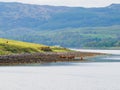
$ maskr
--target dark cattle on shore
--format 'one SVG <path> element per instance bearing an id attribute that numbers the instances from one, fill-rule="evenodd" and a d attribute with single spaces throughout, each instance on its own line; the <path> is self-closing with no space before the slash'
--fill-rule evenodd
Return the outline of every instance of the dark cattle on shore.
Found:
<path id="1" fill-rule="evenodd" d="M 70 59 L 74 59 L 76 57 L 73 55 L 60 55 L 60 58 L 65 58 Z"/>

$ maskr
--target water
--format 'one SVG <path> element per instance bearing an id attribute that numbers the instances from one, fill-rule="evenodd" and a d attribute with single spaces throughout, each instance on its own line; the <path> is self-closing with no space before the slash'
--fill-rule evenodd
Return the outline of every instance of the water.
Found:
<path id="1" fill-rule="evenodd" d="M 117 53 L 117 54 L 105 56 L 102 56 L 93 58 L 89 58 L 87 61 L 83 62 L 72 62 L 66 63 L 68 62 L 63 63 L 59 62 L 60 63 L 53 63 L 43 64 L 42 66 L 36 65 L 38 66 L 16 66 L 10 67 L 12 66 L 6 67 L 0 67 L 0 90 L 120 90 L 120 69 L 119 71 L 120 65 L 120 53 Z"/>
<path id="2" fill-rule="evenodd" d="M 84 52 L 90 52 L 103 53 L 112 54 L 116 55 L 120 55 L 120 50 L 99 50 L 87 49 L 71 49 L 74 50 Z"/>

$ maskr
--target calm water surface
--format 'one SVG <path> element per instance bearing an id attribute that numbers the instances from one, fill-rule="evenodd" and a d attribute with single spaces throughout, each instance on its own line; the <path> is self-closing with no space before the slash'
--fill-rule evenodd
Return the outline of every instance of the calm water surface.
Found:
<path id="1" fill-rule="evenodd" d="M 82 62 L 67 62 L 61 63 L 63 62 L 53 63 L 47 63 L 42 65 L 38 64 L 33 66 L 16 66 L 10 67 L 12 66 L 6 67 L 0 67 L 0 90 L 120 90 L 120 66 L 120 53 L 116 53 L 118 54 L 104 56 L 100 56 L 93 58 L 87 58 L 86 61 Z"/>
<path id="2" fill-rule="evenodd" d="M 76 62 L 63 62 L 51 63 L 37 64 L 31 64 L 30 66 L 74 66 L 75 65 L 76 67 L 76 64 L 81 63 L 88 63 L 99 62 L 97 63 L 102 62 L 108 62 L 106 63 L 113 62 L 120 62 L 120 50 L 91 50 L 77 49 L 73 49 L 75 50 L 83 52 L 92 52 L 105 53 L 109 55 L 96 56 L 94 57 L 89 57 L 85 58 L 85 60 L 81 62 L 82 61 L 78 62 L 80 61 Z M 28 66 L 30 65 L 26 65 Z"/>

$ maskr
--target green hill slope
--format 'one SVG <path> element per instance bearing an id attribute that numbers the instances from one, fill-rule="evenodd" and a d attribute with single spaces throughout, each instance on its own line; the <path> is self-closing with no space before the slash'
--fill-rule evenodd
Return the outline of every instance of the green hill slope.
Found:
<path id="1" fill-rule="evenodd" d="M 24 41 L 29 42 L 36 43 L 40 43 L 51 46 L 58 45 L 65 47 L 76 48 L 93 48 L 106 49 L 113 48 L 120 49 L 120 25 L 115 25 L 117 26 L 103 27 L 94 27 L 78 28 L 71 28 L 61 29 L 50 31 L 49 30 L 43 31 L 34 31 L 36 32 L 25 30 L 19 30 L 19 32 L 18 33 L 18 29 L 10 31 L 11 32 L 2 32 L 0 33 L 0 37 L 9 38 L 11 39 Z"/>
<path id="2" fill-rule="evenodd" d="M 28 42 L 37 43 L 41 43 L 47 45 L 59 45 L 64 47 L 77 48 L 117 48 L 117 50 L 120 46 L 120 4 L 112 4 L 108 6 L 104 7 L 94 8 L 72 7 L 58 6 L 36 5 L 17 3 L 0 2 L 0 38 L 4 38 L 18 40 Z"/>
<path id="3" fill-rule="evenodd" d="M 116 25 L 120 25 L 120 4 L 112 4 L 106 7 L 92 8 L 74 7 L 57 6 L 39 5 L 24 4 L 20 3 L 16 3 L 0 2 L 0 28 L 1 28 L 6 31 L 7 30 L 9 30 L 19 28 L 25 28 L 35 30 L 33 29 L 44 30 L 50 30 L 66 28 L 70 27 L 73 28 L 86 27 L 107 26 Z"/>
<path id="4" fill-rule="evenodd" d="M 29 53 L 44 52 L 66 52 L 71 50 L 65 48 L 52 46 L 48 46 L 40 44 L 29 43 L 25 42 L 17 41 L 5 39 L 0 38 L 0 55 L 12 54 L 25 53 Z"/>

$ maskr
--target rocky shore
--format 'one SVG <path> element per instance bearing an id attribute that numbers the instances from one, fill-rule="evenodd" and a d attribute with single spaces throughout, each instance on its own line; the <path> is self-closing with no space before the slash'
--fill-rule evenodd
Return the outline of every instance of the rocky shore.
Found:
<path id="1" fill-rule="evenodd" d="M 79 61 L 84 60 L 85 57 L 93 56 L 98 55 L 102 55 L 99 53 L 93 53 L 77 52 L 68 52 L 62 53 L 64 52 L 60 53 L 50 52 L 46 52 L 44 53 L 33 53 L 31 54 L 27 53 L 23 54 L 7 55 L 1 55 L 0 58 L 0 65 L 11 65 L 24 64 L 37 63 L 52 62 L 56 62 L 61 61 L 59 62 L 70 61 Z"/>

